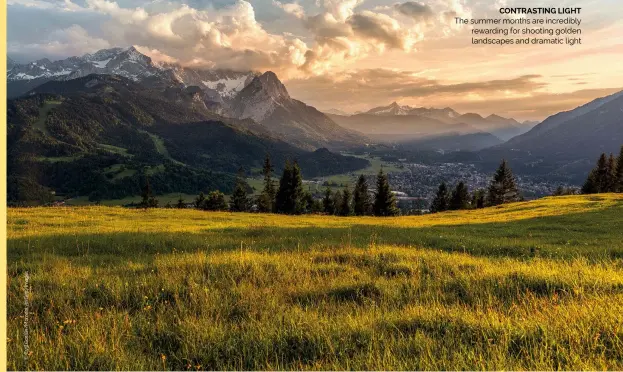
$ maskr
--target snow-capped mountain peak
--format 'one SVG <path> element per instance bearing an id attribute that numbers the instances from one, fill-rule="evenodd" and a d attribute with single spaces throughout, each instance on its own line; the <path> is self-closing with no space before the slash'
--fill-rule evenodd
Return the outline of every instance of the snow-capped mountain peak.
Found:
<path id="1" fill-rule="evenodd" d="M 227 70 L 204 70 L 184 67 L 176 64 L 164 63 L 154 63 L 151 58 L 139 52 L 135 47 L 119 48 L 104 49 L 78 57 L 76 56 L 53 62 L 45 58 L 37 61 L 25 64 L 19 64 L 9 61 L 10 68 L 7 75 L 9 92 L 10 97 L 21 95 L 39 85 L 51 80 L 68 80 L 86 76 L 93 73 L 102 74 L 119 75 L 138 82 L 146 82 L 166 85 L 199 86 L 208 93 L 207 96 L 214 97 L 214 102 L 221 104 L 231 100 L 251 82 L 259 73 L 251 71 L 240 72 Z"/>
<path id="2" fill-rule="evenodd" d="M 409 115 L 415 115 L 427 117 L 445 121 L 456 118 L 461 115 L 449 107 L 442 109 L 419 107 L 412 107 L 408 105 L 400 105 L 396 102 L 392 102 L 389 106 L 384 106 L 376 107 L 366 112 L 366 114 L 389 116 L 402 115 L 400 116 Z"/>

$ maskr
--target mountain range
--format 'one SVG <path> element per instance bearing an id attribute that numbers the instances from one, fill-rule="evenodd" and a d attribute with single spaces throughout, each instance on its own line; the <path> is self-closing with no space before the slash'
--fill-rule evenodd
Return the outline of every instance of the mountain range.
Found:
<path id="1" fill-rule="evenodd" d="M 13 64 L 7 75 L 8 83 L 7 87 L 9 98 L 22 95 L 50 81 L 67 81 L 93 74 L 118 75 L 151 89 L 167 89 L 195 87 L 194 100 L 206 106 L 211 112 L 227 117 L 241 119 L 251 119 L 260 124 L 274 136 L 307 150 L 312 150 L 323 147 L 336 148 L 365 142 L 365 137 L 359 133 L 340 127 L 325 115 L 314 108 L 292 98 L 274 73 L 269 71 L 262 74 L 251 71 L 241 72 L 226 70 L 199 70 L 168 63 L 156 63 L 149 57 L 140 53 L 134 46 L 126 49 L 117 48 L 101 50 L 95 53 L 53 62 L 47 59 L 43 59 L 26 64 Z"/>
<path id="2" fill-rule="evenodd" d="M 400 142 L 418 140 L 419 143 L 422 138 L 439 136 L 446 137 L 450 135 L 461 136 L 467 134 L 488 133 L 498 138 L 496 140 L 492 139 L 486 143 L 492 146 L 498 144 L 527 131 L 537 123 L 531 122 L 521 123 L 511 118 L 506 118 L 493 114 L 487 117 L 472 113 L 461 114 L 448 107 L 440 109 L 435 108 L 413 107 L 394 102 L 389 105 L 376 107 L 365 112 L 351 115 L 328 114 L 336 123 L 350 129 L 357 130 L 377 140 Z M 471 148 L 473 144 L 466 143 L 467 148 Z M 470 137 L 464 137 L 466 141 Z"/>
<path id="3" fill-rule="evenodd" d="M 266 153 L 271 154 L 278 172 L 286 159 L 297 159 L 307 177 L 355 171 L 369 165 L 367 160 L 336 154 L 337 150 L 357 148 L 373 142 L 395 144 L 397 149 L 446 153 L 444 161 L 474 162 L 489 167 L 503 157 L 512 161 L 518 172 L 582 177 L 600 151 L 613 152 L 623 141 L 623 92 L 604 97 L 572 110 L 551 116 L 541 123 L 523 122 L 493 114 L 486 117 L 473 113 L 461 114 L 448 107 L 439 109 L 400 105 L 395 102 L 352 115 L 322 112 L 292 97 L 274 72 L 215 70 L 200 70 L 167 63 L 158 63 L 131 47 L 100 50 L 95 53 L 54 62 L 44 59 L 20 65 L 8 58 L 8 140 L 10 179 L 9 192 L 17 200 L 22 192 L 39 194 L 48 188 L 61 193 L 76 195 L 94 194 L 94 198 L 136 195 L 145 176 L 154 178 L 156 192 L 192 192 L 216 188 L 226 191 L 233 185 L 233 175 L 241 166 L 249 172 L 257 172 Z"/>

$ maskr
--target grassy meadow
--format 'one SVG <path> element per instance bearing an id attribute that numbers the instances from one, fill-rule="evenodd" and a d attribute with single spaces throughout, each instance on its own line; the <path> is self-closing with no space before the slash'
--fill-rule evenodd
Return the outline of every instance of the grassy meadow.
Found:
<path id="1" fill-rule="evenodd" d="M 623 369 L 623 194 L 602 194 L 549 198 L 478 210 L 393 218 L 306 216 L 292 216 L 157 209 L 143 211 L 104 206 L 8 209 L 8 369 L 67 369 L 182 370 L 221 369 L 535 369 L 540 370 Z M 28 352 L 24 355 L 25 277 L 29 277 L 28 314 Z"/>

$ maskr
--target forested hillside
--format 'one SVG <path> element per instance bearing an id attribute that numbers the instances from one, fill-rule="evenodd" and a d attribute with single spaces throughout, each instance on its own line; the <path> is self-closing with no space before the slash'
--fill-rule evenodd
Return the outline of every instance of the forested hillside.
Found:
<path id="1" fill-rule="evenodd" d="M 48 82 L 28 96 L 8 102 L 9 200 L 14 202 L 29 200 L 34 196 L 50 195 L 50 191 L 66 195 L 90 195 L 92 199 L 121 197 L 138 194 L 145 178 L 149 178 L 155 193 L 177 192 L 194 193 L 205 190 L 216 189 L 226 192 L 232 191 L 234 180 L 232 174 L 242 167 L 247 173 L 257 172 L 266 154 L 270 155 L 279 171 L 286 159 L 298 161 L 309 177 L 361 169 L 369 164 L 366 160 L 338 155 L 327 151 L 309 152 L 302 150 L 269 135 L 263 127 L 253 121 L 224 118 L 212 112 L 201 99 L 201 93 L 188 88 L 145 89 L 139 84 L 118 76 L 90 75 L 85 77 L 64 82 Z"/>

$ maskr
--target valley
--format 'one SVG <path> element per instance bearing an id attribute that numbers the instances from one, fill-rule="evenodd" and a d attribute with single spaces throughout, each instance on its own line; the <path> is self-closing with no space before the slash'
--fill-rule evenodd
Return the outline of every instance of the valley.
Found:
<path id="1" fill-rule="evenodd" d="M 451 108 L 413 107 L 395 102 L 355 114 L 335 110 L 326 114 L 292 97 L 274 72 L 202 70 L 155 62 L 132 47 L 107 49 L 92 54 L 54 62 L 43 60 L 24 65 L 14 64 L 8 75 L 10 86 L 28 85 L 29 93 L 9 100 L 9 167 L 16 170 L 9 185 L 28 185 L 28 190 L 11 189 L 9 195 L 41 195 L 53 191 L 56 200 L 82 204 L 87 203 L 123 204 L 138 197 L 145 178 L 149 177 L 155 193 L 166 205 L 174 194 L 195 195 L 217 189 L 229 195 L 233 190 L 234 176 L 241 168 L 252 185 L 259 182 L 262 159 L 269 154 L 279 175 L 286 160 L 298 161 L 308 190 L 319 199 L 327 186 L 334 190 L 353 185 L 360 173 L 372 180 L 381 167 L 388 173 L 394 190 L 418 200 L 422 206 L 431 201 L 436 187 L 442 180 L 451 184 L 464 180 L 471 191 L 483 188 L 500 160 L 507 159 L 517 176 L 523 196 L 528 199 L 549 195 L 559 186 L 579 188 L 600 152 L 616 152 L 623 141 L 623 124 L 618 114 L 623 107 L 619 93 L 597 99 L 575 109 L 554 115 L 541 122 L 522 122 L 494 114 L 460 113 Z M 22 200 L 18 198 L 11 202 L 38 204 L 37 200 Z M 260 188 L 255 185 L 249 190 L 257 196 Z"/>

